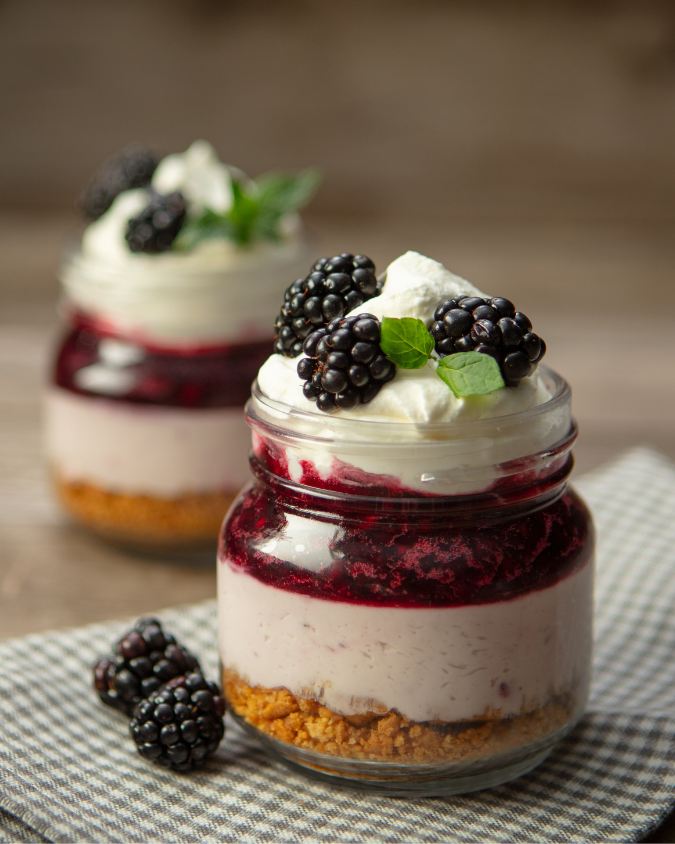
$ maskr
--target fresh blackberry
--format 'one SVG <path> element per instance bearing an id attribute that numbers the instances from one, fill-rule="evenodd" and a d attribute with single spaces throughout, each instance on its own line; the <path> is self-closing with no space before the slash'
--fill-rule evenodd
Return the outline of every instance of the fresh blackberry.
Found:
<path id="1" fill-rule="evenodd" d="M 160 159 L 154 151 L 142 146 L 132 146 L 106 161 L 100 170 L 92 179 L 84 191 L 79 204 L 86 217 L 93 221 L 102 216 L 110 207 L 117 196 L 125 190 L 144 187 L 149 184 Z"/>
<path id="2" fill-rule="evenodd" d="M 459 352 L 474 351 L 489 354 L 497 360 L 506 385 L 514 386 L 533 372 L 547 350 L 544 341 L 532 331 L 532 324 L 524 314 L 516 311 L 514 306 L 509 300 L 500 297 L 488 298 L 458 296 L 439 304 L 434 313 L 434 321 L 429 330 L 435 342 L 435 351 L 442 357 Z"/>
<path id="3" fill-rule="evenodd" d="M 187 672 L 201 671 L 198 660 L 183 647 L 177 644 L 173 636 L 164 632 L 160 622 L 153 618 L 144 618 L 139 621 L 134 628 L 126 633 L 115 645 L 116 654 L 112 659 L 104 658 L 98 661 L 94 669 L 94 685 L 102 702 L 129 715 L 140 701 L 149 697 L 168 681 Z"/>
<path id="4" fill-rule="evenodd" d="M 370 402 L 378 393 L 382 385 L 393 379 L 396 372 L 396 366 L 386 358 L 379 344 L 381 335 L 381 324 L 377 318 L 369 314 L 359 314 L 335 320 L 311 333 L 305 340 L 302 348 L 307 356 L 300 360 L 297 367 L 298 376 L 304 381 L 303 392 L 306 398 L 315 400 L 318 409 L 329 413 L 339 409 L 349 410 L 359 405 Z"/>
<path id="5" fill-rule="evenodd" d="M 344 316 L 381 292 L 382 284 L 376 279 L 374 262 L 366 256 L 343 253 L 331 258 L 322 258 L 315 262 L 306 278 L 295 281 L 285 292 L 283 305 L 275 323 L 275 352 L 290 357 L 301 355 L 303 342 L 312 331 Z"/>
<path id="6" fill-rule="evenodd" d="M 125 238 L 131 251 L 152 254 L 168 251 L 171 247 L 183 224 L 186 214 L 186 204 L 183 196 L 180 192 L 175 192 L 168 195 L 161 195 L 153 192 L 149 204 L 141 211 L 139 215 L 129 220 Z"/>
<path id="7" fill-rule="evenodd" d="M 140 702 L 135 708 L 130 726 L 130 732 L 140 754 L 155 763 L 179 772 L 186 772 L 203 766 L 205 759 L 216 750 L 224 734 L 223 718 L 225 707 L 224 697 L 217 684 L 206 680 L 199 671 L 173 679 L 148 699 Z"/>

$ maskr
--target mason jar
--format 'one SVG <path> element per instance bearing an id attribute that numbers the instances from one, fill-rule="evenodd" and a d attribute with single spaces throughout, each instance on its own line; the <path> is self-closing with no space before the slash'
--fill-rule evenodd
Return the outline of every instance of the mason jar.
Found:
<path id="1" fill-rule="evenodd" d="M 62 311 L 67 328 L 54 357 L 46 401 L 46 447 L 55 489 L 64 509 L 78 522 L 105 537 L 140 548 L 185 550 L 216 542 L 222 518 L 248 476 L 249 432 L 242 413 L 255 373 L 271 351 L 273 327 L 280 292 L 306 266 L 308 248 L 300 237 L 287 242 L 227 251 L 223 243 L 207 244 L 195 255 L 132 255 L 123 264 L 79 251 L 63 264 L 61 278 L 65 294 Z"/>
<path id="2" fill-rule="evenodd" d="M 268 398 L 256 386 L 246 412 L 253 433 L 252 480 L 237 498 L 222 527 L 218 558 L 219 648 L 223 681 L 230 713 L 271 755 L 310 777 L 362 790 L 398 795 L 450 795 L 508 782 L 537 766 L 578 721 L 587 702 L 591 665 L 594 533 L 588 510 L 569 484 L 576 427 L 570 415 L 570 390 L 563 378 L 540 366 L 552 398 L 538 407 L 506 416 L 458 424 L 423 424 L 360 421 L 300 411 Z"/>

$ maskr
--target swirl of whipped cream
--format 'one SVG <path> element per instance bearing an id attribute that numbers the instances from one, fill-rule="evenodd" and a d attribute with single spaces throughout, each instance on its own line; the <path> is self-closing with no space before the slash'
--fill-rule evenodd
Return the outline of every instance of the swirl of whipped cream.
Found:
<path id="1" fill-rule="evenodd" d="M 283 290 L 296 278 L 304 275 L 310 258 L 298 214 L 290 214 L 281 221 L 281 242 L 259 242 L 244 248 L 222 238 L 203 241 L 189 251 L 154 254 L 131 253 L 124 237 L 129 220 L 147 205 L 148 193 L 144 188 L 122 192 L 104 215 L 87 227 L 83 235 L 81 249 L 67 260 L 61 270 L 61 279 L 69 305 L 82 310 L 113 331 L 140 342 L 173 347 L 248 342 L 270 338 Z M 212 147 L 204 141 L 197 141 L 185 152 L 164 157 L 153 174 L 152 187 L 160 193 L 182 192 L 192 213 L 208 207 L 223 214 L 232 205 L 232 177 L 247 178 L 237 170 L 221 163 Z"/>

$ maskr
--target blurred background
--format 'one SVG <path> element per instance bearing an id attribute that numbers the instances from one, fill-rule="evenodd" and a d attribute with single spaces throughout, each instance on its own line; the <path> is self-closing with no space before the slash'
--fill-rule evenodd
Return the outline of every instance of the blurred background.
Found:
<path id="1" fill-rule="evenodd" d="M 40 395 L 49 351 L 58 333 L 56 269 L 64 249 L 82 230 L 73 201 L 101 160 L 137 140 L 168 152 L 181 151 L 199 136 L 212 142 L 223 159 L 254 175 L 269 169 L 319 165 L 324 173 L 323 187 L 304 215 L 321 255 L 346 250 L 370 254 L 380 268 L 411 247 L 437 259 L 491 295 L 505 295 L 530 316 L 549 347 L 546 361 L 570 380 L 582 434 L 576 451 L 579 472 L 594 468 L 632 445 L 648 444 L 675 458 L 675 3 L 646 0 L 542 0 L 535 2 L 476 0 L 124 0 L 0 0 L 0 587 L 0 636 L 141 612 L 213 595 L 213 573 L 132 558 L 96 543 L 62 521 L 49 496 L 40 455 Z"/>

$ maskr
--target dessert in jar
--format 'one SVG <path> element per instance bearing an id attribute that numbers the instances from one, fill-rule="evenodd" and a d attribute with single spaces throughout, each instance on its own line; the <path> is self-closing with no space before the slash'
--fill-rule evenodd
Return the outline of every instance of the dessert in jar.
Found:
<path id="1" fill-rule="evenodd" d="M 104 536 L 147 547 L 186 547 L 216 540 L 223 514 L 248 476 L 249 433 L 242 413 L 252 379 L 274 345 L 272 324 L 280 292 L 307 261 L 307 248 L 297 210 L 309 199 L 317 182 L 313 170 L 295 174 L 267 174 L 254 181 L 219 161 L 211 145 L 198 140 L 184 153 L 159 158 L 144 148 L 132 148 L 106 164 L 84 194 L 83 207 L 91 221 L 82 238 L 81 248 L 67 259 L 60 273 L 64 294 L 63 311 L 69 327 L 56 356 L 46 409 L 47 452 L 58 496 L 71 516 Z"/>
<path id="2" fill-rule="evenodd" d="M 508 299 L 488 296 L 428 258 L 410 251 L 391 264 L 379 289 L 371 261 L 348 253 L 319 261 L 305 279 L 289 287 L 277 324 L 276 352 L 262 365 L 246 414 L 253 433 L 252 481 L 232 506 L 221 532 L 218 569 L 219 647 L 228 706 L 239 723 L 288 766 L 329 782 L 390 794 L 429 795 L 462 793 L 506 782 L 537 766 L 582 716 L 590 679 L 594 538 L 589 512 L 568 484 L 576 429 L 570 414 L 570 389 L 561 377 L 539 364 L 546 346 Z M 302 354 L 295 355 L 296 335 L 304 336 Z"/>

